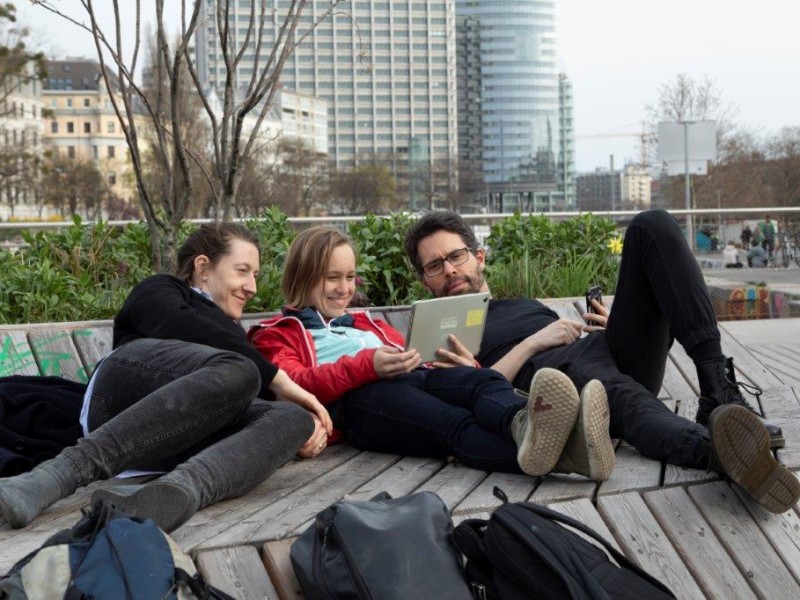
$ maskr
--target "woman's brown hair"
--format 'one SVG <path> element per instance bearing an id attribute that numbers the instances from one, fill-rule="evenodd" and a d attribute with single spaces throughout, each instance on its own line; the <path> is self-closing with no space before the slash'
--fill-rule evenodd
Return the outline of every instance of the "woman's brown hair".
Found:
<path id="1" fill-rule="evenodd" d="M 253 244 L 260 251 L 258 240 L 254 233 L 244 226 L 236 223 L 226 222 L 218 222 L 202 225 L 195 231 L 190 234 L 178 252 L 178 264 L 175 276 L 190 284 L 194 269 L 194 260 L 197 256 L 206 255 L 212 264 L 230 252 L 230 242 L 234 239 L 239 239 Z"/>
<path id="2" fill-rule="evenodd" d="M 309 299 L 311 290 L 324 277 L 333 252 L 339 246 L 346 244 L 352 248 L 351 241 L 346 235 L 335 229 L 324 226 L 316 226 L 301 232 L 292 243 L 287 253 L 283 273 L 281 288 L 286 304 L 291 307 L 300 309 L 310 306 Z"/>

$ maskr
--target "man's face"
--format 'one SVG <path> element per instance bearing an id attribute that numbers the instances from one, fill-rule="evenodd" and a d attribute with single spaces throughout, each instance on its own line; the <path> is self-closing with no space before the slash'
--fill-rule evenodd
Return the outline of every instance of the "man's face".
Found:
<path id="1" fill-rule="evenodd" d="M 462 264 L 455 266 L 444 260 L 442 272 L 435 276 L 423 275 L 422 282 L 437 297 L 449 296 L 489 291 L 483 273 L 485 257 L 483 250 L 479 248 L 475 253 L 469 252 L 467 260 Z M 435 261 L 443 259 L 452 253 L 465 247 L 466 243 L 458 234 L 442 230 L 422 239 L 418 244 L 417 249 L 421 263 L 423 267 Z"/>

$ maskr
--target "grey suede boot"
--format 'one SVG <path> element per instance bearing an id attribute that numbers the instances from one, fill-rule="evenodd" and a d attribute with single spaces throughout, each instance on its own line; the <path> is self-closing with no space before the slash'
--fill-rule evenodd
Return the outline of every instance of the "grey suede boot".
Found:
<path id="1" fill-rule="evenodd" d="M 511 424 L 511 435 L 518 448 L 517 461 L 522 471 L 527 474 L 537 476 L 547 474 L 552 470 L 559 458 L 576 421 L 579 405 L 579 395 L 570 379 L 562 372 L 549 368 L 542 368 L 535 373 L 528 395 L 527 407 L 519 411 L 514 417 Z"/>
<path id="2" fill-rule="evenodd" d="M 599 380 L 591 380 L 584 387 L 580 395 L 580 408 L 576 423 L 553 471 L 557 473 L 576 473 L 585 476 L 594 481 L 607 481 L 615 467 L 615 457 L 614 448 L 609 435 L 610 414 L 605 389 Z"/>
<path id="3" fill-rule="evenodd" d="M 178 528 L 192 517 L 201 507 L 200 493 L 177 473 L 173 471 L 154 481 L 139 485 L 123 484 L 110 486 L 96 490 L 92 495 L 92 503 L 99 499 L 112 503 L 119 509 L 133 516 L 145 519 L 152 519 L 164 531 L 168 533 Z"/>
<path id="4" fill-rule="evenodd" d="M 12 477 L 0 479 L 0 515 L 14 528 L 24 527 L 45 509 L 57 501 L 74 493 L 78 486 L 77 476 L 63 457 L 59 456 L 35 466 L 32 471 Z"/>

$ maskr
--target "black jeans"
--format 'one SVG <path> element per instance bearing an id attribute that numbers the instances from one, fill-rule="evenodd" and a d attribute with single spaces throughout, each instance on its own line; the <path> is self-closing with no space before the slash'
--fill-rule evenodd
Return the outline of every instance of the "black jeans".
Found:
<path id="1" fill-rule="evenodd" d="M 433 457 L 454 456 L 465 465 L 478 469 L 519 473 L 520 469 L 516 459 L 517 449 L 510 432 L 510 424 L 515 414 L 526 406 L 527 401 L 516 394 L 508 381 L 496 371 L 469 367 L 454 367 L 441 369 L 420 369 L 396 378 L 373 382 L 347 393 L 342 399 L 340 416 L 350 443 L 358 448 L 381 452 Z"/>
<path id="2" fill-rule="evenodd" d="M 625 235 L 619 279 L 606 331 L 591 334 L 569 345 L 550 349 L 531 358 L 535 368 L 550 367 L 562 368 L 580 389 L 589 379 L 600 379 L 607 391 L 611 415 L 611 436 L 622 438 L 648 457 L 679 466 L 707 468 L 710 442 L 706 428 L 673 413 L 656 397 L 662 382 L 669 348 L 676 338 L 688 352 L 699 343 L 720 337 L 712 304 L 698 264 L 685 242 L 682 231 L 673 217 L 663 210 L 651 210 L 639 214 L 632 221 Z M 514 382 L 520 386 L 528 382 Z"/>
<path id="3" fill-rule="evenodd" d="M 172 470 L 199 492 L 202 507 L 247 492 L 292 457 L 313 432 L 313 420 L 305 410 L 294 404 L 255 399 L 260 387 L 260 373 L 251 360 L 236 353 L 176 340 L 138 339 L 120 347 L 104 360 L 95 374 L 89 413 L 89 434 L 62 453 L 73 468 L 81 485 L 110 477 L 129 468 Z"/>

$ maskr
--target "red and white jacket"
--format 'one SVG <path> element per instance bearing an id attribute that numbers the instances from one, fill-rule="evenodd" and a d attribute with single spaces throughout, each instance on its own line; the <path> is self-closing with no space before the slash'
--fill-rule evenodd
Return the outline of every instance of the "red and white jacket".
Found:
<path id="1" fill-rule="evenodd" d="M 298 318 L 291 316 L 276 316 L 251 327 L 247 337 L 266 359 L 285 371 L 293 381 L 316 396 L 322 404 L 330 404 L 347 392 L 379 379 L 374 367 L 373 357 L 377 349 L 363 349 L 354 356 L 342 356 L 335 363 L 318 364 L 313 338 Z M 384 344 L 403 350 L 405 342 L 403 335 L 384 321 L 372 318 L 366 310 L 351 313 L 354 319 L 354 328 L 374 333 Z"/>

